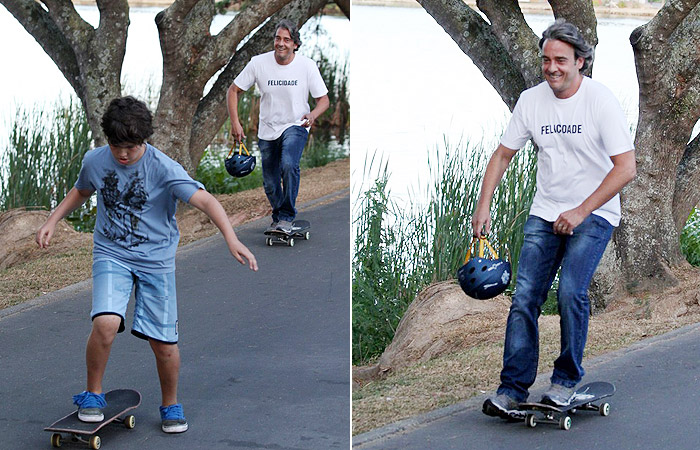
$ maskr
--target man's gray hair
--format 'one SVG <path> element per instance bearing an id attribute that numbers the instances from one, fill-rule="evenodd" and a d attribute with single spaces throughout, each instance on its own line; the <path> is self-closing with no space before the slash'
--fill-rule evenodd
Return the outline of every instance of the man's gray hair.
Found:
<path id="1" fill-rule="evenodd" d="M 296 52 L 301 45 L 300 33 L 298 27 L 291 21 L 287 19 L 283 19 L 279 22 L 278 22 L 275 28 L 275 37 L 277 32 L 280 28 L 286 29 L 289 33 L 293 41 L 297 47 L 294 51 Z"/>
<path id="2" fill-rule="evenodd" d="M 539 42 L 539 48 L 542 52 L 545 41 L 549 39 L 557 40 L 565 42 L 573 46 L 576 59 L 583 58 L 584 61 L 580 72 L 585 71 L 592 64 L 594 57 L 594 51 L 592 46 L 586 42 L 582 34 L 576 26 L 560 18 L 558 19 L 544 31 L 542 37 Z"/>

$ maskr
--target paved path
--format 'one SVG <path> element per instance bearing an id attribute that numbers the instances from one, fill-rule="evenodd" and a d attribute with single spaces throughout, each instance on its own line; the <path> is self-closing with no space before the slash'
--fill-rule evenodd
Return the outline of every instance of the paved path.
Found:
<path id="1" fill-rule="evenodd" d="M 442 450 L 447 449 L 564 449 L 607 448 L 619 450 L 630 449 L 664 449 L 687 450 L 700 448 L 700 334 L 700 324 L 695 324 L 589 361 L 585 366 L 587 371 L 584 382 L 600 380 L 613 382 L 617 388 L 616 394 L 608 400 L 612 407 L 610 416 L 604 418 L 592 412 L 579 412 L 574 415 L 572 430 L 564 431 L 553 425 L 539 424 L 533 429 L 526 428 L 523 423 L 510 423 L 482 414 L 481 405 L 486 396 L 353 437 L 353 449 L 409 450 L 414 449 Z M 548 387 L 548 375 L 539 376 L 531 397 L 536 398 Z"/>
<path id="2" fill-rule="evenodd" d="M 191 428 L 182 435 L 166 435 L 160 431 L 160 392 L 153 355 L 147 343 L 125 332 L 116 338 L 105 381 L 105 389 L 136 388 L 143 394 L 142 405 L 136 410 L 137 426 L 131 431 L 116 427 L 100 433 L 105 449 L 143 448 L 152 449 L 349 449 L 350 443 L 349 197 L 345 195 L 330 204 L 303 210 L 299 216 L 312 222 L 311 241 L 300 241 L 292 248 L 284 246 L 266 247 L 261 231 L 268 225 L 268 219 L 242 226 L 235 231 L 256 256 L 261 270 L 255 274 L 232 259 L 220 235 L 182 247 L 177 256 L 177 275 L 182 363 L 179 395 Z M 72 410 L 71 395 L 84 390 L 84 348 L 90 329 L 90 283 L 86 282 L 30 303 L 35 306 L 18 312 L 17 308 L 0 313 L 0 432 L 2 449 L 48 449 L 50 434 L 42 428 Z"/>

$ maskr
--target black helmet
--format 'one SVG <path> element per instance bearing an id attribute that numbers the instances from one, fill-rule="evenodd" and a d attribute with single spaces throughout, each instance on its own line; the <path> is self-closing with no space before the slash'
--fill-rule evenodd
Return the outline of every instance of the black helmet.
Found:
<path id="1" fill-rule="evenodd" d="M 485 237 L 477 238 L 475 236 L 470 247 L 464 265 L 458 270 L 457 275 L 462 290 L 469 296 L 476 299 L 490 299 L 502 293 L 508 287 L 511 277 L 511 267 L 510 263 L 502 259 L 498 259 L 498 255 L 489 244 Z M 478 239 L 479 243 L 479 257 L 470 258 L 472 247 Z M 484 243 L 488 247 L 494 259 L 484 258 Z"/>
<path id="2" fill-rule="evenodd" d="M 235 143 L 232 147 L 225 161 L 225 168 L 230 175 L 238 178 L 243 177 L 251 173 L 254 169 L 256 165 L 256 157 L 250 154 L 242 141 L 239 145 L 239 149 L 237 155 L 234 151 Z M 242 150 L 245 150 L 245 154 L 242 154 Z"/>

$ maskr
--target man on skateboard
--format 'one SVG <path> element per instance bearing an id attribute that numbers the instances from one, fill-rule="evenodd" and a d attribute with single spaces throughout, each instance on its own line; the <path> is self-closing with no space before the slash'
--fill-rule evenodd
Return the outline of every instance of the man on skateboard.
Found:
<path id="1" fill-rule="evenodd" d="M 238 116 L 239 94 L 256 84 L 261 94 L 258 135 L 262 162 L 263 180 L 265 192 L 272 208 L 272 223 L 266 231 L 279 230 L 290 234 L 296 213 L 295 204 L 299 188 L 300 174 L 299 162 L 311 127 L 316 119 L 329 107 L 328 91 L 316 65 L 311 59 L 295 53 L 301 45 L 299 31 L 291 21 L 283 20 L 276 25 L 273 51 L 253 57 L 229 88 L 227 94 L 227 105 L 231 121 L 233 139 L 240 141 L 246 138 Z M 316 107 L 311 111 L 308 104 L 309 93 L 316 101 Z"/>
<path id="2" fill-rule="evenodd" d="M 557 271 L 561 268 L 557 295 L 561 328 L 561 354 L 555 362 L 549 390 L 544 394 L 542 402 L 561 406 L 569 403 L 584 373 L 581 363 L 587 335 L 589 310 L 588 286 L 614 228 L 620 221 L 619 191 L 635 176 L 636 170 L 633 144 L 623 111 L 610 90 L 580 73 L 592 63 L 593 50 L 575 26 L 559 19 L 545 31 L 539 43 L 545 81 L 523 92 L 515 107 L 509 124 L 486 169 L 480 196 L 472 221 L 474 235 L 478 237 L 490 231 L 490 205 L 494 192 L 515 152 L 532 139 L 538 148 L 537 189 L 524 230 L 525 235 L 518 268 L 516 288 L 507 322 L 501 383 L 495 395 L 484 401 L 483 412 L 488 415 L 509 418 L 525 418 L 517 405 L 527 399 L 529 387 L 534 383 L 538 364 L 538 318 Z"/>
<path id="3" fill-rule="evenodd" d="M 87 390 L 72 397 L 78 408 L 78 419 L 87 422 L 101 422 L 104 418 L 103 409 L 106 405 L 102 382 L 113 341 L 117 333 L 125 330 L 124 321 L 130 294 L 135 286 L 135 307 L 132 334 L 148 341 L 155 356 L 161 387 L 162 399 L 161 414 L 163 431 L 169 433 L 187 431 L 188 425 L 177 397 L 180 360 L 178 345 L 178 326 L 175 284 L 175 255 L 179 239 L 175 218 L 177 200 L 187 202 L 206 213 L 220 230 L 234 258 L 252 270 L 257 270 L 256 258 L 238 239 L 223 208 L 213 196 L 205 191 L 202 184 L 192 179 L 180 165 L 146 142 L 153 132 L 152 115 L 144 103 L 131 96 L 112 100 L 103 116 L 101 125 L 109 144 L 86 153 L 80 173 L 75 185 L 38 231 L 35 239 L 41 248 L 48 247 L 57 223 L 97 192 L 97 217 L 94 231 L 92 329 L 86 348 Z"/>

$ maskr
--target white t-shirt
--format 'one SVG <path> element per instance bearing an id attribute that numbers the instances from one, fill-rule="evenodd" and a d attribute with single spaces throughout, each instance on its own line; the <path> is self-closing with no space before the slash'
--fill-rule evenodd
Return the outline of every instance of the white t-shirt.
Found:
<path id="1" fill-rule="evenodd" d="M 327 89 L 315 62 L 307 57 L 296 53 L 292 62 L 286 65 L 281 65 L 276 62 L 274 55 L 274 50 L 252 58 L 241 73 L 234 79 L 234 84 L 244 90 L 248 90 L 253 84 L 257 84 L 261 97 L 258 137 L 264 140 L 275 140 L 289 127 L 303 124 L 302 116 L 310 112 L 308 101 L 309 93 L 314 98 L 320 98 L 328 93 Z"/>
<path id="2" fill-rule="evenodd" d="M 571 98 L 561 99 L 556 97 L 546 81 L 523 92 L 514 109 L 512 117 L 500 144 L 510 149 L 519 150 L 531 137 L 539 148 L 537 166 L 536 193 L 529 213 L 548 221 L 555 221 L 561 213 L 578 206 L 597 189 L 613 167 L 610 157 L 633 150 L 633 143 L 624 113 L 614 94 L 602 84 L 585 76 L 578 90 Z M 614 226 L 619 226 L 621 212 L 619 193 L 593 213 L 605 219 Z"/>

